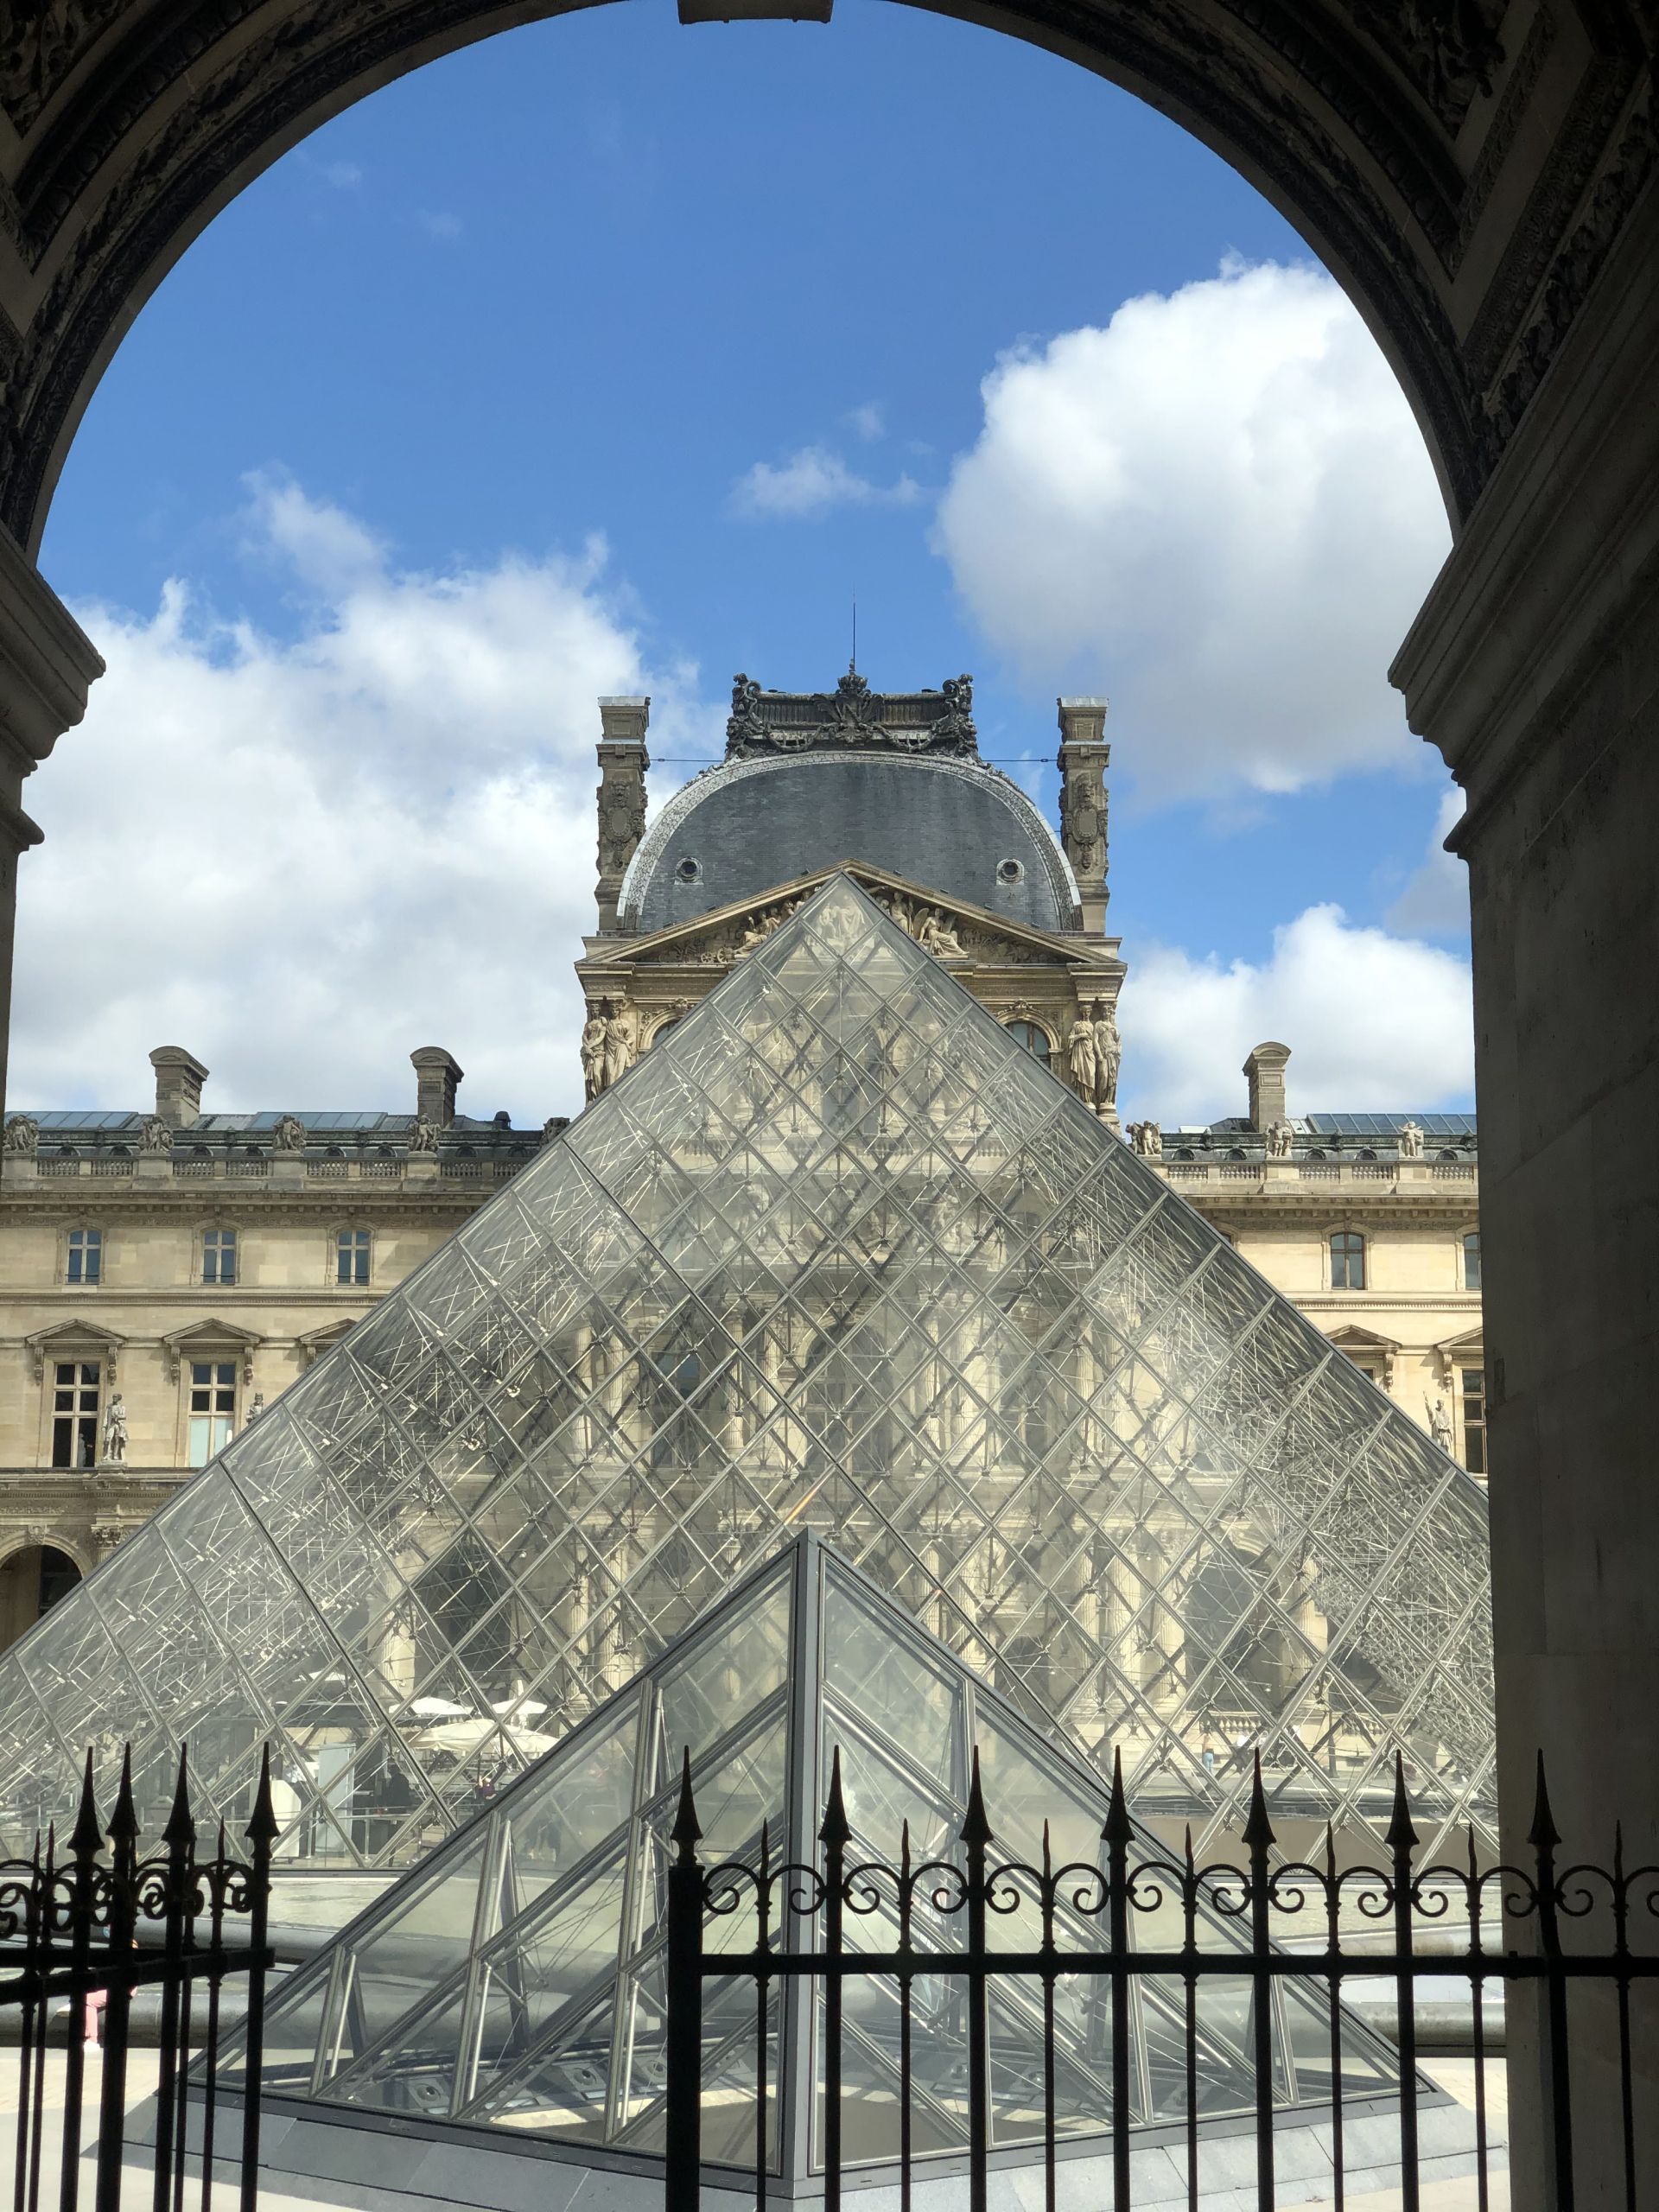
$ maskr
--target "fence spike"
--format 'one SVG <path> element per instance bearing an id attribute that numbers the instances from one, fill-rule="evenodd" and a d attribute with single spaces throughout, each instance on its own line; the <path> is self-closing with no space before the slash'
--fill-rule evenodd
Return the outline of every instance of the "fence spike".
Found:
<path id="1" fill-rule="evenodd" d="M 979 1749 L 976 1744 L 973 1751 L 969 1793 L 958 1840 L 969 1848 L 982 1847 L 992 1840 L 994 1833 L 986 1811 L 982 1787 Z"/>
<path id="2" fill-rule="evenodd" d="M 1408 1853 L 1416 1846 L 1420 1840 L 1411 1821 L 1408 1795 L 1403 1773 L 1403 1755 L 1396 1750 L 1395 1788 L 1390 1821 L 1384 1839 L 1396 1854 Z"/>
<path id="3" fill-rule="evenodd" d="M 91 1859 L 102 1850 L 103 1833 L 96 1808 L 93 1779 L 93 1752 L 90 1745 L 86 1752 L 76 1821 L 69 1840 L 72 1856 Z"/>
<path id="4" fill-rule="evenodd" d="M 1112 1778 L 1107 1815 L 1101 1833 L 1103 1839 L 1109 1845 L 1128 1846 L 1134 1840 L 1134 1826 L 1128 1811 L 1122 1772 L 1121 1749 L 1114 1749 Z"/>
<path id="5" fill-rule="evenodd" d="M 683 1770 L 676 1820 L 669 1840 L 677 1847 L 680 1863 L 688 1865 L 695 1859 L 695 1846 L 702 1834 L 696 1815 L 692 1786 L 690 1754 L 688 1744 L 683 1750 Z"/>
<path id="6" fill-rule="evenodd" d="M 131 1788 L 131 1749 L 130 1742 L 124 1746 L 121 1774 L 116 1802 L 111 1814 L 107 1832 L 111 1842 L 118 1846 L 136 1843 L 139 1831 Z"/>
<path id="7" fill-rule="evenodd" d="M 911 1868 L 911 1850 L 909 1825 L 907 1817 L 901 1822 L 901 1843 L 900 1870 L 902 1878 L 907 1882 Z"/>
<path id="8" fill-rule="evenodd" d="M 1622 1889 L 1624 1885 L 1624 1852 L 1622 1826 L 1622 1817 L 1615 1821 L 1612 1872 L 1616 1889 Z"/>
<path id="9" fill-rule="evenodd" d="M 841 1773 L 839 1745 L 833 1747 L 830 1783 L 818 1837 L 819 1841 L 832 1850 L 843 1849 L 851 1838 L 851 1829 L 845 1809 Z"/>
<path id="10" fill-rule="evenodd" d="M 167 1823 L 162 1831 L 162 1840 L 172 1847 L 194 1840 L 195 1827 L 190 1807 L 188 1776 L 188 1746 L 181 1743 L 174 1801 Z"/>
<path id="11" fill-rule="evenodd" d="M 275 1815 L 271 1779 L 270 1746 L 268 1739 L 263 1748 L 260 1778 L 254 1802 L 245 1834 L 248 1840 L 256 1845 L 273 1842 L 277 1835 L 279 1824 Z"/>
<path id="12" fill-rule="evenodd" d="M 1043 1877 L 1046 1886 L 1052 1882 L 1052 1873 L 1050 1822 L 1046 1816 L 1043 1824 Z"/>
<path id="13" fill-rule="evenodd" d="M 1550 1853 L 1562 1840 L 1554 1823 L 1547 1786 L 1543 1754 L 1541 1748 L 1537 1753 L 1535 1810 L 1528 1841 L 1540 1853 Z"/>
<path id="14" fill-rule="evenodd" d="M 1262 1784 L 1259 1749 L 1255 1752 L 1253 1761 L 1253 1776 L 1249 1816 L 1242 1834 L 1242 1840 L 1253 1849 L 1265 1852 L 1272 1847 L 1275 1839 L 1268 1815 Z"/>

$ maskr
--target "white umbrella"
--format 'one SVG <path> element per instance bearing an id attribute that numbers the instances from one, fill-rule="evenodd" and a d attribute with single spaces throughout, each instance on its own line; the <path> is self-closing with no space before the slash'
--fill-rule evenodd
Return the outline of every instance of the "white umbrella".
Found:
<path id="1" fill-rule="evenodd" d="M 424 1720 L 434 1720 L 472 1716 L 473 1707 L 435 1696 L 423 1696 L 412 1700 L 408 1709 L 413 1714 Z"/>
<path id="2" fill-rule="evenodd" d="M 441 1720 L 418 1732 L 408 1740 L 417 1749 L 467 1756 L 487 1746 L 497 1747 L 504 1740 L 528 1756 L 536 1757 L 554 1748 L 558 1738 L 529 1729 L 516 1728 L 505 1723 L 480 1716 Z"/>

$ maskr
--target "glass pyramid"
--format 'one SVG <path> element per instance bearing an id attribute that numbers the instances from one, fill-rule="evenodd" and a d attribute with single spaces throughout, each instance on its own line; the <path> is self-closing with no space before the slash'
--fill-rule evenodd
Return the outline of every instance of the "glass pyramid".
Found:
<path id="1" fill-rule="evenodd" d="M 1046 1821 L 1056 1861 L 1103 1866 L 1106 1789 L 832 1551 L 805 1535 L 741 1586 L 308 1963 L 271 2001 L 263 2081 L 266 2093 L 647 2152 L 663 2150 L 665 1883 L 684 1750 L 690 1752 L 703 1864 L 760 1863 L 764 1821 L 772 1862 L 819 1863 L 817 1830 L 837 1751 L 852 1834 L 848 1864 L 896 1860 L 905 1823 L 913 1859 L 957 1862 L 976 1746 L 999 1862 L 1040 1863 Z M 823 1993 L 773 1986 L 762 2083 L 753 1983 L 736 1975 L 705 1983 L 703 2153 L 711 2164 L 753 2164 L 757 2094 L 765 2094 L 773 2168 L 802 2177 L 823 2164 Z M 842 2154 L 852 2164 L 898 2157 L 900 2007 L 896 1983 L 875 1977 L 847 1984 L 842 2075 Z M 966 2150 L 968 2069 L 963 1984 L 935 1975 L 912 1991 L 912 2139 L 918 2155 Z M 1040 1991 L 1013 1978 L 992 1986 L 991 2115 L 996 2148 L 1041 2144 L 1045 2104 Z M 1109 1984 L 1073 1976 L 1058 1985 L 1056 2130 L 1065 2139 L 1101 2134 L 1112 2107 Z M 1130 1993 L 1131 2107 L 1142 2126 L 1185 2116 L 1183 1986 L 1147 1979 Z M 1202 2117 L 1252 2110 L 1251 1989 L 1243 1974 L 1199 1985 L 1197 2075 Z M 1287 1981 L 1274 1989 L 1274 2103 L 1330 2109 L 1329 2013 Z M 1351 2018 L 1344 2027 L 1344 2098 L 1397 2094 L 1399 2069 L 1388 2048 Z M 931 1910 L 923 1888 L 912 1934 L 922 1948 L 958 1948 L 963 1919 Z M 899 1933 L 886 1906 L 847 1919 L 853 1948 L 890 1949 Z M 755 1924 L 748 1891 L 738 1913 L 704 1923 L 708 1948 L 751 1945 Z M 1182 1941 L 1180 1908 L 1136 1915 L 1135 1941 L 1174 1950 Z M 1038 1940 L 1031 1899 L 999 1921 L 992 1940 L 1015 1949 Z M 1098 1950 L 1103 1926 L 1063 1910 L 1058 1947 Z M 1238 1931 L 1206 1905 L 1199 1941 L 1211 1950 L 1237 1948 Z M 232 2047 L 220 2078 L 242 2087 L 243 2052 Z M 808 2070 L 796 2063 L 800 2038 L 810 2036 Z"/>
<path id="2" fill-rule="evenodd" d="M 238 1815 L 266 1738 L 280 1745 L 285 1853 L 296 1863 L 408 1864 L 589 1713 L 797 1529 L 825 1535 L 1044 1731 L 1099 1763 L 1121 1746 L 1132 1801 L 1146 1815 L 1238 1830 L 1253 1750 L 1260 1752 L 1274 1826 L 1293 1852 L 1311 1837 L 1297 1822 L 1386 1818 L 1397 1745 L 1426 1833 L 1466 1815 L 1491 1832 L 1493 1734 L 1485 1507 L 1476 1485 L 844 876 L 834 880 L 0 1662 L 4 1821 L 15 1844 L 67 1803 L 89 1741 L 112 1784 L 120 1742 L 132 1734 L 142 1817 L 164 1817 L 176 1740 L 187 1738 L 203 1808 Z"/>

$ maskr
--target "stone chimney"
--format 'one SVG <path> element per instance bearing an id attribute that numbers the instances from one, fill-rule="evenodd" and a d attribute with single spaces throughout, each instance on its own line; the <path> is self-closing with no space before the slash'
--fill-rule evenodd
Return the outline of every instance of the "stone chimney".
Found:
<path id="1" fill-rule="evenodd" d="M 152 1051 L 149 1057 L 156 1075 L 155 1113 L 169 1128 L 179 1129 L 194 1124 L 200 1116 L 202 1088 L 210 1071 L 183 1047 L 165 1045 Z"/>
<path id="2" fill-rule="evenodd" d="M 1108 802 L 1103 775 L 1109 760 L 1109 747 L 1103 739 L 1109 702 L 1103 697 L 1060 697 L 1057 702 L 1061 739 L 1057 761 L 1061 776 L 1060 808 L 1062 845 L 1078 883 L 1084 931 L 1092 935 L 1103 935 L 1108 899 Z"/>
<path id="3" fill-rule="evenodd" d="M 602 736 L 596 750 L 601 779 L 596 792 L 598 835 L 596 898 L 600 933 L 613 934 L 619 928 L 618 904 L 624 875 L 644 834 L 646 806 L 646 773 L 650 766 L 645 744 L 650 704 L 649 696 L 610 696 L 599 699 Z"/>
<path id="4" fill-rule="evenodd" d="M 465 1072 L 445 1048 L 430 1046 L 417 1049 L 410 1055 L 417 1076 L 416 1116 L 440 1128 L 448 1128 L 454 1120 L 456 1090 Z"/>
<path id="5" fill-rule="evenodd" d="M 1249 1083 L 1249 1120 L 1253 1130 L 1266 1131 L 1275 1121 L 1288 1120 L 1285 1071 L 1291 1052 L 1282 1043 L 1268 1041 L 1258 1045 L 1248 1057 L 1243 1071 Z"/>

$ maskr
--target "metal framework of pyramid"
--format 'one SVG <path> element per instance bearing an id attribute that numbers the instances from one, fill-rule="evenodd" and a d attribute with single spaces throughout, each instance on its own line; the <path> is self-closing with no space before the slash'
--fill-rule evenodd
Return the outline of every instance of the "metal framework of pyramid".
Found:
<path id="1" fill-rule="evenodd" d="M 805 1535 L 732 1594 L 308 1964 L 273 1999 L 266 2024 L 264 2093 L 652 2153 L 663 2150 L 666 1875 L 684 1754 L 690 1754 L 704 1864 L 760 1865 L 764 1821 L 772 1863 L 814 1864 L 832 1761 L 838 1753 L 854 1865 L 895 1861 L 906 1823 L 913 1863 L 962 1859 L 959 1843 L 976 1751 L 998 1862 L 1042 1863 L 1046 1824 L 1056 1864 L 1103 1866 L 1106 1789 L 833 1551 Z M 799 1981 L 772 1985 L 764 2072 L 773 2170 L 804 2183 L 822 2164 L 823 1993 Z M 899 2154 L 900 2011 L 897 1983 L 876 1977 L 847 1983 L 841 2084 L 843 2155 L 851 2164 L 892 2160 Z M 916 2157 L 961 2152 L 968 2142 L 965 1984 L 936 1974 L 918 1980 L 912 1996 L 912 2139 Z M 759 2030 L 753 1982 L 736 1974 L 705 1982 L 703 2134 L 709 2164 L 753 2164 Z M 1013 1975 L 991 1984 L 989 2035 L 993 2148 L 1037 2147 L 1044 2138 L 1043 2005 L 1036 1986 Z M 1070 1976 L 1060 1984 L 1053 2073 L 1057 2137 L 1100 2136 L 1113 2107 L 1109 1988 L 1103 1977 Z M 1136 1978 L 1128 2004 L 1130 2110 L 1141 2126 L 1184 2119 L 1187 2089 L 1181 1984 Z M 1198 1986 L 1199 2116 L 1217 2120 L 1254 2109 L 1251 1991 L 1243 1974 L 1205 1978 Z M 1329 2018 L 1323 2004 L 1284 1978 L 1274 1987 L 1274 2103 L 1328 2113 L 1332 2088 Z M 1344 2025 L 1344 2101 L 1398 2094 L 1398 2060 L 1351 2016 Z M 872 1910 L 848 1916 L 850 1947 L 887 1950 L 897 1942 L 896 1909 L 878 1882 L 865 1884 Z M 934 1910 L 922 1889 L 913 1940 L 934 1951 L 961 1948 L 963 1917 Z M 1058 1948 L 1098 1952 L 1103 1929 L 1061 1903 Z M 1173 1897 L 1134 1932 L 1141 1944 L 1178 1945 L 1181 1909 Z M 705 1923 L 709 1948 L 752 1944 L 753 1913 Z M 1237 1949 L 1238 1930 L 1206 1904 L 1199 1922 L 1204 1948 Z M 997 1942 L 1014 1948 L 1035 1937 L 1017 1912 L 998 1924 Z M 222 2063 L 221 2081 L 246 2085 L 239 2043 Z"/>
<path id="2" fill-rule="evenodd" d="M 1396 1747 L 1432 1834 L 1463 1817 L 1492 1827 L 1493 1724 L 1485 1505 L 1477 1485 L 843 875 L 744 959 L 696 1008 L 0 1662 L 4 1825 L 16 1842 L 68 1802 L 88 1742 L 111 1785 L 122 1740 L 132 1736 L 141 1816 L 161 1815 L 183 1738 L 203 1808 L 238 1815 L 267 1740 L 278 1746 L 284 1854 L 299 1863 L 406 1865 L 461 1822 L 486 1788 L 531 1764 L 798 1529 L 825 1536 L 1041 1729 L 1098 1764 L 1120 1748 L 1134 1803 L 1211 1833 L 1241 1825 L 1252 1752 L 1259 1752 L 1274 1827 L 1295 1848 L 1298 1820 L 1386 1819 Z"/>

